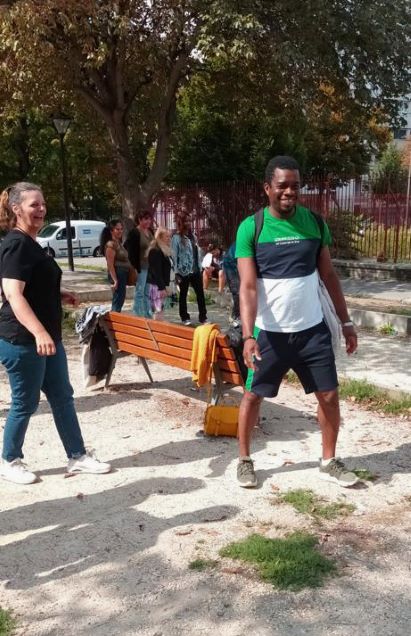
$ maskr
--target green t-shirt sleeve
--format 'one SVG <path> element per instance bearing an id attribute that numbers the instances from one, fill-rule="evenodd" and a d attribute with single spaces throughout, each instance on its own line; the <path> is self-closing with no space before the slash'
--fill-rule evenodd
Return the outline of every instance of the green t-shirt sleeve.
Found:
<path id="1" fill-rule="evenodd" d="M 242 221 L 238 229 L 236 239 L 236 249 L 235 256 L 236 258 L 253 257 L 255 256 L 255 243 L 254 245 L 255 228 L 254 215 L 251 215 Z"/>

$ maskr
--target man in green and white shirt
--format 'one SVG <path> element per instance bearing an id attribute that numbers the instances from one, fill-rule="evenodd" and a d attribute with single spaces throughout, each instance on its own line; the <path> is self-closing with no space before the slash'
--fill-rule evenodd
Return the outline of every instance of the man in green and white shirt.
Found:
<path id="1" fill-rule="evenodd" d="M 318 418 L 321 429 L 323 454 L 320 464 L 321 476 L 345 486 L 352 486 L 357 480 L 355 473 L 348 472 L 335 454 L 340 419 L 337 376 L 330 332 L 324 321 L 319 294 L 319 276 L 326 286 L 343 327 L 347 353 L 353 353 L 357 347 L 357 336 L 349 316 L 339 281 L 332 264 L 328 247 L 331 243 L 331 236 L 327 225 L 306 208 L 298 204 L 300 174 L 297 162 L 292 157 L 275 157 L 267 165 L 264 188 L 269 200 L 269 206 L 264 209 L 261 227 L 256 232 L 257 214 L 246 218 L 239 227 L 236 242 L 236 255 L 241 282 L 240 297 L 245 362 L 249 370 L 240 411 L 239 432 L 240 458 L 237 476 L 242 487 L 254 487 L 257 482 L 250 454 L 251 433 L 257 422 L 262 398 L 276 396 L 283 376 L 290 369 L 294 369 L 307 393 L 314 392 L 318 401 Z"/>

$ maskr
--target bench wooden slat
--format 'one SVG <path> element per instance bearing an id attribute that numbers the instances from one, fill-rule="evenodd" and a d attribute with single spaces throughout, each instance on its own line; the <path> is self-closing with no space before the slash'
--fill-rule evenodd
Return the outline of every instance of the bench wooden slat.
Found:
<path id="1" fill-rule="evenodd" d="M 162 343 L 182 348 L 189 351 L 191 356 L 192 345 L 193 341 L 191 340 L 184 339 L 180 337 L 160 332 L 155 332 L 155 336 L 156 340 L 159 344 Z"/>
<path id="2" fill-rule="evenodd" d="M 221 373 L 222 380 L 231 384 L 238 386 L 243 386 L 244 384 L 242 377 L 239 373 L 234 373 L 223 371 Z"/>
<path id="3" fill-rule="evenodd" d="M 152 337 L 146 328 L 141 328 L 132 326 L 128 326 L 124 324 L 118 323 L 107 323 L 116 341 L 118 334 L 122 334 L 126 337 L 129 336 L 133 336 L 138 337 L 144 340 L 148 340 L 152 341 Z"/>
<path id="4" fill-rule="evenodd" d="M 183 358 L 177 358 L 155 350 L 150 350 L 124 343 L 122 346 L 121 350 L 128 352 L 147 359 L 159 362 L 182 369 L 190 371 L 190 361 Z"/>
<path id="5" fill-rule="evenodd" d="M 227 371 L 239 374 L 239 370 L 237 361 L 229 360 L 222 360 L 218 359 L 218 364 L 219 368 L 223 371 Z"/>
<path id="6" fill-rule="evenodd" d="M 119 339 L 120 333 L 122 341 L 126 341 L 128 337 L 134 336 L 144 340 L 153 342 L 152 336 L 147 329 L 138 328 L 119 323 L 112 323 L 109 325 L 115 340 Z M 155 340 L 159 343 L 164 343 L 184 349 L 191 352 L 192 348 L 192 340 L 188 340 L 174 336 L 158 332 L 152 335 L 155 335 Z"/>
<path id="7" fill-rule="evenodd" d="M 104 315 L 104 319 L 110 324 L 111 323 L 122 324 L 127 326 L 131 326 L 140 327 L 146 330 L 146 319 L 141 317 L 120 312 L 116 312 L 110 311 L 109 313 Z M 155 322 L 154 320 L 149 322 Z"/>
<path id="8" fill-rule="evenodd" d="M 171 323 L 163 322 L 123 313 L 114 312 L 110 312 L 104 317 L 107 323 L 125 327 L 138 327 L 147 330 L 147 324 L 153 333 L 164 333 L 174 335 L 178 334 L 182 338 L 193 341 L 194 328 Z"/>
<path id="9" fill-rule="evenodd" d="M 176 336 L 183 338 L 184 340 L 193 341 L 194 333 L 194 329 L 191 327 L 182 326 L 177 324 L 158 321 L 147 319 L 147 322 L 153 334 L 160 333 Z"/>
<path id="10" fill-rule="evenodd" d="M 147 340 L 143 341 L 132 336 L 123 336 L 123 334 L 117 334 L 116 342 L 119 349 L 124 351 L 124 347 L 128 345 L 139 347 L 146 350 L 151 356 L 151 352 L 156 351 L 181 359 L 191 361 L 191 351 L 187 349 L 171 346 L 165 343 L 158 343 L 158 348 L 154 343 Z"/>
<path id="11" fill-rule="evenodd" d="M 217 353 L 217 357 L 221 360 L 230 360 L 234 361 L 236 360 L 234 352 L 230 349 L 225 349 L 227 348 L 221 349 L 219 346 Z"/>

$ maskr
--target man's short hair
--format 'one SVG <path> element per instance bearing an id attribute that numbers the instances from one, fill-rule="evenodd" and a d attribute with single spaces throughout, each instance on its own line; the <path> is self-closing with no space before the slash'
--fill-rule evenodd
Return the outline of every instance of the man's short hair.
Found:
<path id="1" fill-rule="evenodd" d="M 300 168 L 298 163 L 293 157 L 285 155 L 283 156 L 278 155 L 271 159 L 268 163 L 265 172 L 265 183 L 271 183 L 276 169 L 300 171 Z"/>

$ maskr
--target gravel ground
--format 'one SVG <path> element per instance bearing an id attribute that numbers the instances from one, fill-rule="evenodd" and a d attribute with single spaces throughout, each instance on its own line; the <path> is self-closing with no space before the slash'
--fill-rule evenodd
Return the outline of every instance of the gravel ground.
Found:
<path id="1" fill-rule="evenodd" d="M 363 411 L 354 403 L 344 403 L 339 452 L 352 467 L 369 469 L 379 479 L 356 488 L 342 490 L 317 478 L 317 462 L 320 440 L 313 399 L 294 386 L 284 386 L 277 399 L 264 402 L 260 428 L 255 431 L 254 456 L 261 485 L 255 491 L 242 490 L 235 485 L 236 441 L 228 438 L 207 439 L 200 433 L 206 394 L 193 391 L 188 373 L 154 363 L 150 365 L 155 383 L 150 385 L 135 358 L 120 359 L 109 390 L 82 388 L 78 345 L 71 340 L 68 344 L 69 365 L 84 436 L 101 459 L 112 461 L 114 471 L 107 475 L 65 477 L 65 458 L 47 405 L 43 400 L 29 427 L 25 447 L 27 464 L 39 473 L 40 481 L 32 486 L 17 486 L 1 480 L 0 606 L 14 608 L 19 622 L 18 635 L 38 636 L 135 636 L 213 635 L 236 636 L 307 635 L 318 636 L 409 636 L 411 615 L 410 550 L 411 508 L 410 485 L 411 433 L 410 422 Z M 253 570 L 217 556 L 221 546 L 257 531 L 268 537 L 281 537 L 296 529 L 309 529 L 319 536 L 322 550 L 338 562 L 339 576 L 328 580 L 325 587 L 296 593 L 279 591 L 258 580 Z M 357 508 L 351 516 L 319 526 L 286 505 L 276 504 L 276 493 L 296 488 L 309 488 L 332 501 L 352 502 Z M 201 573 L 187 569 L 190 562 L 196 558 L 218 559 L 218 567 Z M 4 420 L 9 400 L 8 383 L 1 369 L 0 410 Z M 241 394 L 234 390 L 232 399 L 238 400 Z"/>

